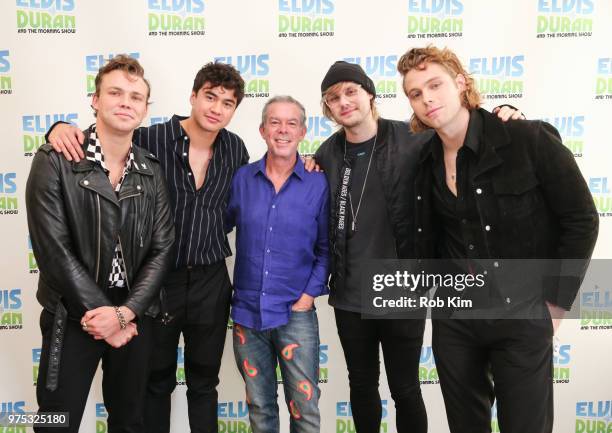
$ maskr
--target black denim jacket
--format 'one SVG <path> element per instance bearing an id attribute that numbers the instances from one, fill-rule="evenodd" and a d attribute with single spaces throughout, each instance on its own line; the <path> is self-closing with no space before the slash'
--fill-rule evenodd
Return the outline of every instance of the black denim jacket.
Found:
<path id="1" fill-rule="evenodd" d="M 482 115 L 483 131 L 479 161 L 472 173 L 472 182 L 485 245 L 479 245 L 477 250 L 485 253 L 480 259 L 491 259 L 489 272 L 500 282 L 498 289 L 502 297 L 510 302 L 517 294 L 521 297 L 538 297 L 569 310 L 575 298 L 587 268 L 598 235 L 598 214 L 587 185 L 570 151 L 564 147 L 556 129 L 546 122 L 519 120 L 503 123 L 485 110 L 479 109 L 471 115 Z M 414 234 L 417 256 L 423 258 L 435 258 L 442 229 L 433 212 L 432 203 L 432 157 L 431 153 L 432 139 L 422 150 L 415 185 L 415 217 Z M 526 260 L 521 266 L 504 269 L 502 264 L 515 263 L 500 259 L 550 259 L 545 270 L 541 261 Z"/>

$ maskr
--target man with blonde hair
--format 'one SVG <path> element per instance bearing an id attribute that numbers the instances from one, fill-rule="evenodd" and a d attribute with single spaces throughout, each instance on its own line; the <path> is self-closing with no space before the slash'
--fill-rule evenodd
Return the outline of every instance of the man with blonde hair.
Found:
<path id="1" fill-rule="evenodd" d="M 429 46 L 408 51 L 397 63 L 403 78 L 403 87 L 414 113 L 410 123 L 416 131 L 436 131 L 422 151 L 415 185 L 417 196 L 414 233 L 417 256 L 442 258 L 462 263 L 464 274 L 478 273 L 489 277 L 489 284 L 475 291 L 462 294 L 463 298 L 473 297 L 477 304 L 470 310 L 445 309 L 433 323 L 432 343 L 451 433 L 490 433 L 491 409 L 495 397 L 500 428 L 503 433 L 551 433 L 553 424 L 552 340 L 564 311 L 570 309 L 585 273 L 598 233 L 598 215 L 587 186 L 569 150 L 564 147 L 557 131 L 546 122 L 519 120 L 503 123 L 480 107 L 480 97 L 473 80 L 452 51 Z M 451 287 L 442 297 L 458 295 Z"/>

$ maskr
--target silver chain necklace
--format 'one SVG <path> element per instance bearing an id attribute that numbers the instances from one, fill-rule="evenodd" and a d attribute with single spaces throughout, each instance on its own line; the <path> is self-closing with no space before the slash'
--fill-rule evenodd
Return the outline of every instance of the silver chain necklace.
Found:
<path id="1" fill-rule="evenodd" d="M 351 228 L 353 232 L 357 231 L 356 223 L 366 185 L 372 160 L 376 145 L 377 139 L 377 132 L 374 138 L 374 142 L 370 156 L 363 185 L 361 191 L 358 203 L 356 212 L 354 211 L 353 204 L 352 196 L 349 192 L 349 201 L 352 218 Z M 344 150 L 344 157 L 346 160 L 346 150 L 347 144 L 346 137 L 345 135 Z"/>

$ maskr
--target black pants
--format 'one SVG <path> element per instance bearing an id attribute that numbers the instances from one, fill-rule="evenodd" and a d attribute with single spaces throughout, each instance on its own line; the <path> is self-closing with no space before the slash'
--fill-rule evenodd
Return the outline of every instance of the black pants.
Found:
<path id="1" fill-rule="evenodd" d="M 34 428 L 37 433 L 47 432 L 56 433 L 78 432 L 90 388 L 100 360 L 102 360 L 103 378 L 102 386 L 104 402 L 108 415 L 108 431 L 112 433 L 125 432 L 144 432 L 143 405 L 146 388 L 147 368 L 151 347 L 151 328 L 153 320 L 148 317 L 142 317 L 137 321 L 138 333 L 126 346 L 115 349 L 102 340 L 95 340 L 82 329 L 79 322 L 68 320 L 66 325 L 60 363 L 58 387 L 53 391 L 47 390 L 46 385 L 51 338 L 53 338 L 53 329 L 54 315 L 43 309 L 40 318 L 40 325 L 42 333 L 42 347 L 36 393 L 40 412 L 69 412 L 69 428 Z"/>
<path id="2" fill-rule="evenodd" d="M 217 433 L 217 404 L 218 396 L 216 388 L 219 382 L 219 373 L 227 329 L 231 296 L 231 286 L 225 262 L 221 261 L 212 265 L 179 269 L 169 274 L 165 282 L 166 304 L 172 319 L 166 324 L 156 320 L 153 329 L 155 351 L 151 360 L 149 381 L 147 391 L 145 418 L 147 433 L 169 433 L 170 426 L 171 395 L 176 385 L 177 351 L 180 334 L 183 333 L 184 343 L 184 366 L 187 389 L 188 414 L 191 433 Z"/>
<path id="3" fill-rule="evenodd" d="M 382 346 L 388 383 L 396 409 L 397 433 L 425 433 L 427 429 L 427 416 L 421 393 L 418 373 L 424 328 L 424 320 L 392 319 L 362 319 L 361 314 L 342 310 L 335 309 L 336 324 L 347 365 L 349 377 L 350 397 L 353 418 L 357 433 L 379 433 L 382 411 L 380 395 L 378 390 L 380 370 L 379 347 Z"/>
<path id="4" fill-rule="evenodd" d="M 433 321 L 432 345 L 451 433 L 487 433 L 491 431 L 491 406 L 497 397 L 497 416 L 500 429 L 503 433 L 551 433 L 553 424 L 552 339 L 553 333 L 551 321 L 539 319 L 491 320 L 449 319 Z"/>

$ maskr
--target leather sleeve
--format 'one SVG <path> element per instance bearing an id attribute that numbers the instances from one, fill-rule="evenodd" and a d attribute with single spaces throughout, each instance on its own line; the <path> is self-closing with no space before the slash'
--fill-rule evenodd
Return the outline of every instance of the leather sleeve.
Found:
<path id="1" fill-rule="evenodd" d="M 64 299 L 71 316 L 80 317 L 87 311 L 102 306 L 113 305 L 96 283 L 75 254 L 65 210 L 62 185 L 63 177 L 60 167 L 59 156 L 49 147 L 38 151 L 33 160 L 26 187 L 26 201 L 28 225 L 34 253 L 40 272 L 40 277 Z"/>

